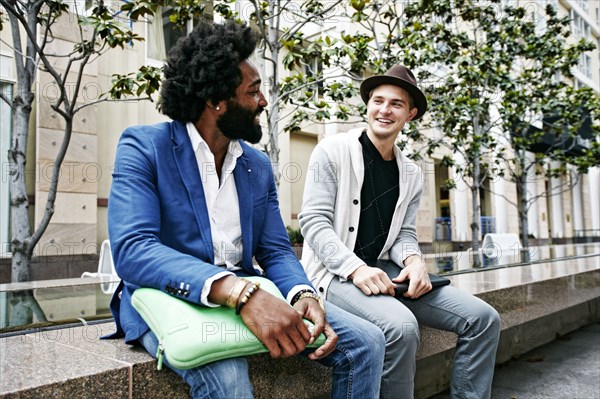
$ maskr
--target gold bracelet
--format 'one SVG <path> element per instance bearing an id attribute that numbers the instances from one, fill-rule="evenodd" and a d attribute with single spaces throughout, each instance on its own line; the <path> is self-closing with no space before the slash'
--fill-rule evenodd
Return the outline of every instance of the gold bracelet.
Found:
<path id="1" fill-rule="evenodd" d="M 298 301 L 305 298 L 311 298 L 316 300 L 323 311 L 325 314 L 325 308 L 324 301 L 319 295 L 312 292 L 303 292 L 299 297 L 297 301 Z"/>
<path id="2" fill-rule="evenodd" d="M 226 306 L 230 308 L 235 309 L 239 298 L 242 293 L 247 286 L 250 282 L 246 279 L 240 278 L 234 285 L 230 291 L 226 302 Z"/>
<path id="3" fill-rule="evenodd" d="M 255 282 L 257 283 L 253 283 L 252 287 L 247 291 L 246 292 L 243 297 L 237 305 L 235 314 L 239 315 L 241 310 L 247 303 L 252 296 L 253 295 L 257 292 L 260 286 L 260 282 Z"/>

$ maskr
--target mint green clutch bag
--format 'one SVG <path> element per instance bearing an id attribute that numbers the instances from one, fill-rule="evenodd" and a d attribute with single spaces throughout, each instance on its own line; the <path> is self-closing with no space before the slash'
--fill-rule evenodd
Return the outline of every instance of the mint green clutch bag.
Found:
<path id="1" fill-rule="evenodd" d="M 159 344 L 157 355 L 158 369 L 162 368 L 163 354 L 171 366 L 181 369 L 189 369 L 226 358 L 239 357 L 268 352 L 267 348 L 258 339 L 246 326 L 239 315 L 236 315 L 234 310 L 223 306 L 214 308 L 199 306 L 172 296 L 156 289 L 148 288 L 140 288 L 135 291 L 132 297 L 132 304 L 158 338 Z M 277 288 L 270 280 L 260 277 L 246 277 L 249 281 L 260 282 L 260 288 L 283 300 L 284 298 Z M 322 333 L 309 347 L 314 348 L 321 346 L 327 340 Z M 304 321 L 312 327 L 312 323 Z"/>

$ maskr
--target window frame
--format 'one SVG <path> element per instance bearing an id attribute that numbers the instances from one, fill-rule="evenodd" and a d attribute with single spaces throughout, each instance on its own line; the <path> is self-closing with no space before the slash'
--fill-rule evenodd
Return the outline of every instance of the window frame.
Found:
<path id="1" fill-rule="evenodd" d="M 0 257 L 6 257 L 10 256 L 10 241 L 11 237 L 10 230 L 10 202 L 9 181 L 8 177 L 9 167 L 6 155 L 10 147 L 12 139 L 12 113 L 9 106 L 2 100 L 0 100 L 0 125 L 4 126 L 8 126 L 8 135 L 3 127 L 3 134 L 0 135 L 0 154 L 2 154 L 2 179 L 0 179 Z M 12 88 L 14 87 L 14 82 L 4 79 L 0 79 L 0 90 L 12 100 L 13 96 Z M 9 121 L 3 120 L 5 116 Z"/>
<path id="2" fill-rule="evenodd" d="M 167 47 L 165 42 L 165 59 L 163 60 L 158 59 L 154 58 L 149 55 L 148 46 L 150 39 L 150 25 L 154 22 L 148 21 L 145 24 L 145 33 L 146 43 L 144 47 L 145 51 L 145 55 L 146 65 L 157 67 L 162 67 L 166 63 L 166 59 L 169 51 L 172 47 Z M 194 19 L 189 19 L 186 24 L 186 30 L 185 35 L 190 34 L 194 27 Z M 171 7 L 161 7 L 161 11 L 162 20 L 164 21 L 165 16 L 162 13 L 165 10 L 169 11 Z M 162 21 L 161 23 L 164 35 L 166 24 Z M 172 24 L 170 21 L 168 24 Z"/>

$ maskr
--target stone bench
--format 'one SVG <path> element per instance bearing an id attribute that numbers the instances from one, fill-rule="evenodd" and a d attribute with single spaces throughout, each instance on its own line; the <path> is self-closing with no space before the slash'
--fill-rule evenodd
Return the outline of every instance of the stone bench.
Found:
<path id="1" fill-rule="evenodd" d="M 98 340 L 100 336 L 113 331 L 114 323 L 102 323 L 91 325 L 45 331 L 0 339 L 0 398 L 188 398 L 188 390 L 184 382 L 167 368 L 157 372 L 155 362 L 142 348 L 128 346 L 121 340 Z M 531 349 L 551 341 L 559 334 L 565 334 L 593 321 L 600 321 L 600 256 L 595 256 L 454 275 L 451 279 L 454 286 L 473 293 L 489 303 L 499 311 L 502 321 L 502 330 L 497 362 L 502 363 Z M 250 357 L 250 371 L 257 398 L 289 398 L 319 398 L 328 397 L 331 380 L 330 370 L 314 362 L 299 358 L 274 360 L 265 354 Z M 426 398 L 447 389 L 456 336 L 450 333 L 422 327 L 417 363 L 416 398 Z"/>

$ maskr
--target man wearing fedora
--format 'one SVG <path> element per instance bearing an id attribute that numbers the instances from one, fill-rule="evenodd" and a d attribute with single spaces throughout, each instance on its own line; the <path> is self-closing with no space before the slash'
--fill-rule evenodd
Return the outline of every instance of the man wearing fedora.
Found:
<path id="1" fill-rule="evenodd" d="M 458 333 L 450 391 L 453 398 L 489 398 L 500 328 L 499 314 L 485 302 L 450 285 L 433 290 L 417 239 L 416 230 L 416 217 L 423 186 L 423 176 L 417 165 L 404 156 L 395 143 L 406 122 L 421 118 L 427 109 L 426 97 L 418 87 L 413 73 L 405 66 L 395 65 L 384 74 L 366 78 L 360 88 L 361 97 L 367 106 L 367 127 L 323 139 L 311 154 L 299 222 L 306 244 L 303 249 L 302 263 L 310 279 L 321 295 L 334 304 L 377 325 L 387 338 L 380 398 L 413 398 L 416 355 L 419 344 L 419 324 Z M 399 265 L 397 277 L 390 278 L 383 270 L 366 264 L 375 259 L 388 259 Z M 409 279 L 409 288 L 402 298 L 394 298 L 395 284 Z"/>

